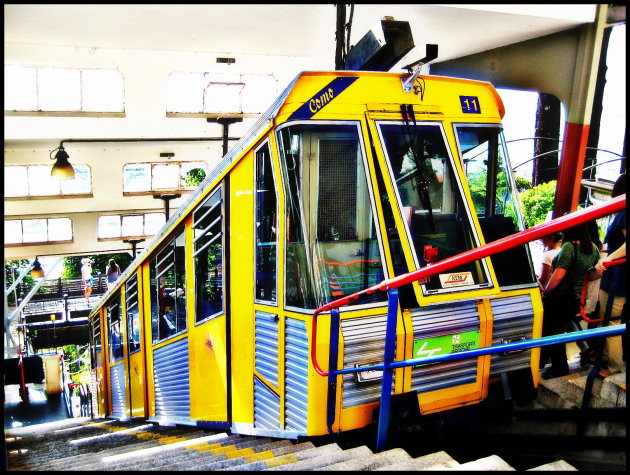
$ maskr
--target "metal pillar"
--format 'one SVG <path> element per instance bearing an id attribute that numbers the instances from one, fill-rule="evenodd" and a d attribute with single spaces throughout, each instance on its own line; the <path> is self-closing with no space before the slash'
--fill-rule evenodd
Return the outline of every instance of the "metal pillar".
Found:
<path id="1" fill-rule="evenodd" d="M 556 218 L 577 209 L 579 195 L 587 145 L 600 56 L 604 29 L 606 22 L 607 4 L 598 5 L 596 22 L 583 27 L 580 35 L 570 100 L 569 100 L 562 152 L 558 173 L 558 180 L 553 212 L 553 217 Z"/>

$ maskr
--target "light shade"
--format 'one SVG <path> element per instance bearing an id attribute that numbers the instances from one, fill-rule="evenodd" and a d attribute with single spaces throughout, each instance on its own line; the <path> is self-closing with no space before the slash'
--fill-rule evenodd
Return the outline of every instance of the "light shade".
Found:
<path id="1" fill-rule="evenodd" d="M 70 164 L 68 160 L 69 156 L 61 145 L 55 157 L 56 161 L 52 168 L 51 172 L 51 176 L 58 179 L 67 180 L 75 178 L 75 172 L 73 168 Z"/>
<path id="2" fill-rule="evenodd" d="M 30 273 L 31 277 L 37 279 L 42 278 L 46 275 L 41 265 L 36 256 L 33 267 Z"/>

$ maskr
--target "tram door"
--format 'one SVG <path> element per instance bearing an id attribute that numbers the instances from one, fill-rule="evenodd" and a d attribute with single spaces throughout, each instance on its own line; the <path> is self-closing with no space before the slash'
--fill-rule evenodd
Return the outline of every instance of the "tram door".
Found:
<path id="1" fill-rule="evenodd" d="M 106 320 L 108 349 L 107 354 L 110 397 L 110 406 L 108 415 L 118 419 L 127 419 L 127 396 L 125 380 L 125 362 L 123 356 L 123 339 L 121 298 L 119 292 L 110 302 L 107 306 L 106 315 Z"/>
<path id="2" fill-rule="evenodd" d="M 138 299 L 138 290 L 139 288 L 138 273 L 129 278 L 125 285 L 125 302 L 127 347 L 126 349 L 128 385 L 129 403 L 129 417 L 145 417 L 145 377 L 144 354 L 141 335 L 140 316 L 140 309 Z"/>
<path id="3" fill-rule="evenodd" d="M 106 403 L 107 399 L 106 390 L 106 383 L 104 371 L 103 352 L 102 343 L 100 314 L 96 314 L 91 321 L 91 361 L 93 388 L 92 389 L 93 413 L 94 417 L 102 417 L 106 412 Z"/>

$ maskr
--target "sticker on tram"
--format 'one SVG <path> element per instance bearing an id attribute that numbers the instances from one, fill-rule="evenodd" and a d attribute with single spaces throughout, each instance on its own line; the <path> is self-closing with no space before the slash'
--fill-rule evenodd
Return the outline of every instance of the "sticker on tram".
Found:
<path id="1" fill-rule="evenodd" d="M 480 114 L 481 110 L 478 97 L 476 96 L 459 96 L 462 110 L 463 113 L 471 113 Z"/>
<path id="2" fill-rule="evenodd" d="M 479 344 L 480 334 L 479 330 L 466 332 L 457 334 L 440 336 L 426 339 L 414 340 L 413 345 L 413 358 L 422 358 L 463 351 L 478 348 Z M 422 365 L 417 365 L 413 367 L 424 366 Z"/>
<path id="3" fill-rule="evenodd" d="M 439 278 L 442 286 L 442 288 L 446 288 L 462 286 L 470 285 L 474 284 L 472 273 L 468 271 L 469 272 L 461 272 L 445 274 L 439 274 Z"/>

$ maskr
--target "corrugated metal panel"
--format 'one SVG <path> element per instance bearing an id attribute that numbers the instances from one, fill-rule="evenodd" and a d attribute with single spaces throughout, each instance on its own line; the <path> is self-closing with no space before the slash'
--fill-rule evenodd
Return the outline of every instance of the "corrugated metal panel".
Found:
<path id="1" fill-rule="evenodd" d="M 438 336 L 456 334 L 471 331 L 480 331 L 480 326 L 478 309 L 475 301 L 464 301 L 455 303 L 432 305 L 413 310 L 411 315 L 414 332 L 414 340 L 426 339 Z M 477 358 L 454 361 L 413 368 L 411 388 L 419 393 L 424 393 L 432 391 L 471 383 L 476 380 L 477 366 Z"/>
<path id="2" fill-rule="evenodd" d="M 285 429 L 306 434 L 307 426 L 308 394 L 308 364 L 309 360 L 308 341 L 305 322 L 287 317 L 285 328 L 285 352 L 286 356 L 285 367 Z"/>
<path id="3" fill-rule="evenodd" d="M 257 429 L 280 429 L 280 398 L 256 377 L 254 377 L 254 424 Z"/>
<path id="4" fill-rule="evenodd" d="M 126 401 L 125 380 L 124 365 L 123 363 L 110 367 L 111 396 L 112 408 L 111 416 L 117 419 L 126 419 Z"/>
<path id="5" fill-rule="evenodd" d="M 493 299 L 491 305 L 494 323 L 494 327 L 492 345 L 500 345 L 504 340 L 509 341 L 521 338 L 532 339 L 532 331 L 534 312 L 530 295 L 517 296 Z M 526 350 L 505 355 L 501 354 L 492 355 L 490 377 L 498 376 L 503 372 L 529 367 L 531 355 L 531 350 Z"/>
<path id="6" fill-rule="evenodd" d="M 256 341 L 255 362 L 255 369 L 270 382 L 277 387 L 278 383 L 278 329 L 277 316 L 266 312 L 257 311 L 255 317 L 255 337 Z"/>
<path id="7" fill-rule="evenodd" d="M 155 350 L 154 355 L 154 374 L 155 390 L 156 418 L 171 420 L 177 422 L 184 422 L 190 420 L 190 398 L 189 375 L 188 344 L 188 339 L 184 338 Z"/>
<path id="8" fill-rule="evenodd" d="M 383 362 L 384 354 L 387 314 L 375 316 L 354 318 L 342 320 L 341 325 L 344 339 L 343 368 L 350 368 Z M 380 400 L 381 394 L 382 379 L 366 382 L 357 382 L 357 377 L 354 373 L 343 375 L 343 407 L 351 407 Z"/>

